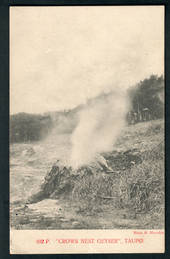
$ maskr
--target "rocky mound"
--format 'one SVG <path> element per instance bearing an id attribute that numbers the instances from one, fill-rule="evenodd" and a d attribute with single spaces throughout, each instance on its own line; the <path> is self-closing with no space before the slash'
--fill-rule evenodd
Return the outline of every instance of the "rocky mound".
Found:
<path id="1" fill-rule="evenodd" d="M 83 166 L 75 170 L 71 167 L 69 167 L 61 163 L 61 161 L 57 161 L 55 165 L 53 165 L 51 170 L 44 179 L 44 181 L 40 187 L 40 191 L 32 196 L 28 199 L 27 203 L 34 203 L 47 198 L 58 198 L 61 196 L 67 196 L 73 190 L 76 180 L 85 177 L 89 175 L 102 174 L 113 174 L 120 171 L 130 167 L 137 163 L 141 162 L 140 156 L 136 149 L 131 150 L 124 152 L 115 152 L 108 154 L 104 156 L 98 155 L 96 156 L 96 160 L 88 166 Z"/>

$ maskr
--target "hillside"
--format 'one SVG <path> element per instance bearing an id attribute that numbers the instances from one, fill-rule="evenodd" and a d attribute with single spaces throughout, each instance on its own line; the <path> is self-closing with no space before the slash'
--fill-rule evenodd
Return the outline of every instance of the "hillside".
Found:
<path id="1" fill-rule="evenodd" d="M 14 143 L 34 141 L 44 140 L 51 132 L 53 130 L 58 134 L 63 134 L 72 133 L 77 125 L 80 111 L 94 103 L 98 102 L 98 100 L 107 99 L 108 96 L 112 94 L 112 91 L 108 93 L 102 93 L 95 97 L 87 100 L 86 104 L 78 106 L 72 109 L 68 110 L 49 112 L 42 114 L 33 114 L 21 113 L 15 114 L 10 116 L 10 142 Z M 129 124 L 133 124 L 142 121 L 147 121 L 149 120 L 163 118 L 164 110 L 164 80 L 163 76 L 158 77 L 158 76 L 153 75 L 148 78 L 140 82 L 128 90 L 128 97 L 132 106 L 127 108 L 127 120 Z"/>
<path id="2" fill-rule="evenodd" d="M 22 198 L 16 201 L 11 204 L 11 226 L 20 229 L 99 229 L 103 228 L 108 229 L 123 229 L 127 228 L 138 229 L 143 228 L 150 229 L 155 228 L 160 229 L 164 227 L 164 124 L 163 120 L 153 120 L 155 121 L 142 122 L 135 125 L 130 125 L 125 128 L 114 147 L 112 152 L 102 154 L 112 171 L 108 172 L 102 169 L 97 165 L 90 169 L 92 173 L 86 173 L 80 169 L 79 174 L 75 173 L 68 168 L 57 162 L 51 168 L 49 167 L 46 177 L 44 170 L 41 169 L 41 162 L 37 166 L 37 172 L 44 171 L 39 176 L 30 169 L 29 174 L 30 180 L 30 187 L 28 181 L 24 191 L 28 188 L 27 195 L 24 200 Z M 45 147 L 47 155 L 50 145 Z M 31 154 L 34 157 L 38 151 L 34 148 L 35 154 Z M 30 191 L 31 187 L 33 192 L 30 197 Z M 36 195 L 41 191 L 41 197 Z M 58 171 L 61 178 L 57 177 Z M 36 188 L 39 182 L 39 190 Z M 14 148 L 18 148 L 19 143 Z M 26 156 L 31 156 L 28 152 Z M 53 181 L 53 177 L 57 180 Z M 20 187 L 19 192 L 22 192 Z"/>

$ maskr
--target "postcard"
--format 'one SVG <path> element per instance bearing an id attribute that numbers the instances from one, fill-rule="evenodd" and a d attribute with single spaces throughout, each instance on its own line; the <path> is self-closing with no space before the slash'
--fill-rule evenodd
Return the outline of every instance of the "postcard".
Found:
<path id="1" fill-rule="evenodd" d="M 164 123 L 164 6 L 148 5 L 150 6 L 135 6 L 10 6 L 10 254 L 51 254 L 124 253 L 165 253 L 165 212 Z"/>

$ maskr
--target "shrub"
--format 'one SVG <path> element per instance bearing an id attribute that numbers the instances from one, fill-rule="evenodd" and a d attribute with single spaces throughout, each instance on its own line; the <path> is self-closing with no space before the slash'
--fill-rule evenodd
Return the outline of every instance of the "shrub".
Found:
<path id="1" fill-rule="evenodd" d="M 120 208 L 129 210 L 139 214 L 143 213 L 148 214 L 154 218 L 156 214 L 157 220 L 162 221 L 162 217 L 164 209 L 164 164 L 162 159 L 164 152 L 164 147 L 162 142 L 154 149 L 144 154 L 142 158 L 142 163 L 134 165 L 131 169 L 129 169 L 109 175 L 98 172 L 93 175 L 87 175 L 81 178 L 78 178 L 75 184 L 74 188 L 72 192 L 72 199 L 78 203 L 80 211 L 86 213 L 95 213 L 102 210 L 104 204 L 108 204 L 114 208 Z"/>

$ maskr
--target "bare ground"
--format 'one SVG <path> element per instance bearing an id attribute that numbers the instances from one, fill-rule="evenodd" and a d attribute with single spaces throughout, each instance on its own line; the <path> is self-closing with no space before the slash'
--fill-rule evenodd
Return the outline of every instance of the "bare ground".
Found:
<path id="1" fill-rule="evenodd" d="M 26 204 L 21 192 L 20 198 L 11 202 L 11 218 L 10 222 L 12 228 L 19 229 L 146 229 L 160 229 L 164 227 L 164 125 L 162 120 L 157 120 L 148 122 L 140 123 L 126 127 L 114 147 L 112 152 L 103 155 L 107 160 L 114 172 L 110 174 L 104 174 L 98 175 L 92 178 L 86 178 L 82 181 L 76 182 L 75 187 L 69 195 L 65 196 L 50 197 L 33 204 Z M 40 177 L 37 173 L 36 180 L 36 185 L 40 185 L 43 178 L 46 172 L 42 172 Z M 20 176 L 25 180 L 20 182 L 21 190 L 24 183 L 27 184 L 26 177 Z M 35 191 L 34 178 L 36 177 L 29 174 Z M 14 189 L 11 196 L 18 192 Z M 43 165 L 47 170 L 51 166 Z M 35 175 L 38 169 L 34 165 Z M 25 193 L 27 196 L 27 189 Z"/>

